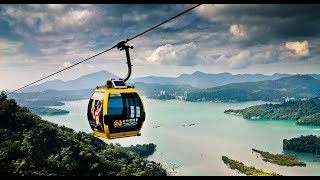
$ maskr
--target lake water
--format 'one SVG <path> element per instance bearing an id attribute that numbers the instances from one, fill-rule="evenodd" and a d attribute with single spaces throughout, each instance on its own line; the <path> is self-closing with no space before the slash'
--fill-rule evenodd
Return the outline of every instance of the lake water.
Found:
<path id="1" fill-rule="evenodd" d="M 147 159 L 162 163 L 168 171 L 172 171 L 172 163 L 177 163 L 178 167 L 174 170 L 180 175 L 240 175 L 235 171 L 228 168 L 220 158 L 224 155 L 242 162 L 247 165 L 253 166 L 268 172 L 276 172 L 283 175 L 320 175 L 320 159 L 316 159 L 313 155 L 301 153 L 296 153 L 300 159 L 307 163 L 307 167 L 285 167 L 272 164 L 265 162 L 250 150 L 253 148 L 274 153 L 282 153 L 282 140 L 309 134 L 320 135 L 319 127 L 313 126 L 297 126 L 294 121 L 283 120 L 279 121 L 275 120 L 246 120 L 241 117 L 224 114 L 224 110 L 229 109 L 241 109 L 252 105 L 263 104 L 264 102 L 224 103 L 190 102 L 171 100 L 165 101 L 159 100 L 144 99 L 146 114 L 146 120 L 142 129 L 140 137 L 134 137 L 112 140 L 106 140 L 107 143 L 119 143 L 123 146 L 148 143 L 154 143 L 158 146 L 156 152 Z M 58 116 L 42 116 L 42 118 L 52 122 L 72 128 L 78 131 L 92 132 L 86 119 L 87 100 L 66 102 L 65 106 L 60 106 L 57 108 L 69 110 L 71 114 Z"/>

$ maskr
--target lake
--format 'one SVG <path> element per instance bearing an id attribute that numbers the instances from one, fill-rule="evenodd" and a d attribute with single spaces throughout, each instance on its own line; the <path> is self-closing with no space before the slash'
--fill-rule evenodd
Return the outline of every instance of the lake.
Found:
<path id="1" fill-rule="evenodd" d="M 146 114 L 146 120 L 142 128 L 140 137 L 133 137 L 111 140 L 106 140 L 107 143 L 118 143 L 124 146 L 128 146 L 138 144 L 153 143 L 157 145 L 157 151 L 147 159 L 162 163 L 168 171 L 172 171 L 172 163 L 176 163 L 178 167 L 174 170 L 180 175 L 242 175 L 228 168 L 220 158 L 224 155 L 242 162 L 247 165 L 269 172 L 275 172 L 284 175 L 320 175 L 320 159 L 316 159 L 313 155 L 302 153 L 295 153 L 302 160 L 307 163 L 307 167 L 285 167 L 272 164 L 265 162 L 250 150 L 253 148 L 274 153 L 282 153 L 282 140 L 309 134 L 320 135 L 319 127 L 313 126 L 297 126 L 294 121 L 286 120 L 247 120 L 240 117 L 222 113 L 228 109 L 240 109 L 254 105 L 262 104 L 266 102 L 222 103 L 196 102 L 188 102 L 176 100 L 166 100 L 168 101 L 144 99 Z M 42 116 L 42 118 L 60 125 L 64 125 L 77 131 L 91 132 L 86 116 L 87 100 L 69 101 L 64 106 L 54 107 L 56 108 L 68 110 L 71 114 L 58 116 Z"/>

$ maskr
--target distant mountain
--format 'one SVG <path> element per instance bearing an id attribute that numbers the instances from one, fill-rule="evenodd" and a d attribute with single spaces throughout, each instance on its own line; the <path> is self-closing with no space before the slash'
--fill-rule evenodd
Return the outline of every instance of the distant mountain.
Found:
<path id="1" fill-rule="evenodd" d="M 266 80 L 274 80 L 290 76 L 289 74 L 275 74 L 271 76 L 267 75 L 259 74 L 241 74 L 233 75 L 229 73 L 210 74 L 197 71 L 191 74 L 182 74 L 179 76 L 175 78 L 171 77 L 162 77 L 150 76 L 139 78 L 132 80 L 134 82 L 156 83 L 163 84 L 186 84 L 199 88 L 209 88 L 228 84 L 233 83 L 250 82 L 254 82 Z"/>
<path id="2" fill-rule="evenodd" d="M 178 85 L 162 84 L 150 83 L 136 82 L 138 83 L 134 83 L 134 85 L 141 95 L 148 97 L 155 98 L 159 95 L 161 91 L 164 95 L 169 95 L 174 98 L 173 95 L 176 96 L 183 95 L 185 91 L 190 92 L 195 91 L 200 89 L 196 88 L 195 88 L 189 85 Z"/>
<path id="3" fill-rule="evenodd" d="M 49 104 L 42 104 L 45 103 L 51 102 L 64 101 L 69 101 L 78 100 L 89 99 L 92 94 L 94 90 L 94 88 L 90 88 L 92 89 L 72 90 L 60 90 L 62 91 L 54 90 L 47 90 L 40 92 L 15 93 L 11 94 L 8 95 L 8 98 L 16 99 L 19 104 L 22 105 L 27 105 L 25 104 L 34 105 L 32 104 L 37 103 L 40 105 L 44 106 L 52 106 Z M 33 103 L 28 103 L 28 102 L 32 102 Z M 40 104 L 38 103 L 40 102 L 42 103 Z M 54 104 L 52 105 L 56 105 L 58 104 Z"/>
<path id="4" fill-rule="evenodd" d="M 269 101 L 283 101 L 282 97 L 293 97 L 297 99 L 304 98 L 310 98 L 320 96 L 320 81 L 308 75 L 296 75 L 276 80 L 271 80 L 255 82 L 235 83 L 212 88 L 202 89 L 193 87 L 189 85 L 182 85 L 178 84 L 174 85 L 170 84 L 142 83 L 143 82 L 130 83 L 135 86 L 141 95 L 151 98 L 160 99 L 173 99 L 181 97 L 187 97 L 186 101 L 254 101 L 258 100 Z M 87 89 L 69 90 L 68 91 L 64 90 L 60 91 L 54 90 L 47 90 L 42 92 L 22 93 L 18 93 L 10 94 L 9 97 L 17 99 L 18 102 L 33 101 L 64 101 L 73 100 L 88 99 L 94 90 L 92 87 Z"/>
<path id="5" fill-rule="evenodd" d="M 307 98 L 315 97 L 320 95 L 320 80 L 314 78 L 308 75 L 295 75 L 275 80 L 271 80 L 255 82 L 238 83 L 234 83 L 222 86 L 195 91 L 188 94 L 188 101 L 197 101 L 201 100 L 210 101 L 253 101 L 257 100 L 270 101 L 280 101 L 282 97 Z"/>
<path id="6" fill-rule="evenodd" d="M 47 90 L 56 90 L 60 91 L 67 90 L 91 89 L 97 86 L 97 85 L 101 85 L 105 84 L 106 80 L 109 79 L 114 78 L 118 78 L 117 76 L 107 71 L 102 70 L 104 71 L 101 71 L 86 75 L 82 76 L 81 77 L 74 80 L 67 81 L 55 80 L 45 82 L 41 84 L 29 87 L 22 91 L 23 92 L 41 92 Z"/>
<path id="7" fill-rule="evenodd" d="M 47 90 L 40 92 L 32 92 L 14 93 L 9 95 L 8 98 L 16 99 L 20 105 L 31 106 L 37 105 L 40 106 L 45 106 L 60 105 L 58 101 L 67 101 L 78 100 L 89 99 L 93 92 L 95 88 L 89 88 L 91 89 L 68 90 Z M 135 87 L 141 95 L 148 97 L 154 97 L 160 94 L 161 91 L 164 94 L 171 95 L 169 94 L 176 95 L 183 95 L 185 91 L 190 92 L 198 90 L 198 88 L 195 88 L 189 85 L 169 85 L 150 83 L 136 82 L 138 83 L 129 83 Z"/>
<path id="8" fill-rule="evenodd" d="M 176 78 L 172 77 L 165 77 L 151 76 L 147 76 L 145 77 L 137 78 L 129 80 L 131 82 L 139 82 L 155 84 L 176 84 Z"/>
<path id="9" fill-rule="evenodd" d="M 272 75 L 254 74 L 241 74 L 233 75 L 229 73 L 210 74 L 197 71 L 191 74 L 182 74 L 177 77 L 166 77 L 150 76 L 132 79 L 129 80 L 130 83 L 141 82 L 155 84 L 160 84 L 189 85 L 198 88 L 210 88 L 229 84 L 234 83 L 251 82 L 255 82 L 267 80 L 275 80 L 291 76 L 290 74 L 279 74 L 277 73 Z M 71 90 L 90 89 L 96 87 L 97 85 L 101 85 L 105 84 L 106 80 L 113 78 L 118 78 L 117 76 L 107 71 L 101 71 L 85 75 L 78 78 L 74 80 L 66 81 L 57 80 L 49 81 L 45 82 L 41 84 L 29 87 L 21 92 L 36 92 L 48 90 L 56 90 L 60 91 L 67 90 Z M 315 78 L 320 79 L 320 74 L 311 74 L 309 75 Z"/>

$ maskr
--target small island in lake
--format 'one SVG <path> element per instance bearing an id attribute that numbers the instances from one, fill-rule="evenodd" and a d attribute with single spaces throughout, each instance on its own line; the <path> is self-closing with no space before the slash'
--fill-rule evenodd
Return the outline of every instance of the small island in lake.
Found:
<path id="1" fill-rule="evenodd" d="M 51 116 L 60 115 L 64 115 L 69 114 L 69 111 L 60 109 L 50 108 L 45 107 L 31 106 L 32 107 L 28 107 L 32 113 L 39 115 L 46 115 Z"/>
<path id="2" fill-rule="evenodd" d="M 253 106 L 240 110 L 236 110 L 230 109 L 225 111 L 224 113 L 229 114 L 242 116 L 247 119 L 285 119 L 296 120 L 297 124 L 306 125 L 315 125 L 320 126 L 320 98 L 318 97 L 307 100 L 305 99 L 303 100 L 291 101 L 280 104 L 268 104 Z"/>
<path id="3" fill-rule="evenodd" d="M 320 154 L 320 137 L 318 137 L 313 135 L 310 135 L 306 136 L 301 136 L 297 138 L 293 138 L 288 140 L 286 139 L 283 140 L 283 150 L 290 150 L 298 152 L 311 153 L 319 156 Z"/>
<path id="4" fill-rule="evenodd" d="M 60 93 L 65 95 L 62 97 L 59 93 L 59 91 L 48 91 L 50 90 L 43 92 L 21 93 L 14 94 L 10 95 L 13 99 L 15 99 L 18 104 L 23 107 L 27 107 L 31 112 L 37 115 L 43 116 L 44 115 L 51 116 L 60 115 L 64 115 L 69 114 L 69 111 L 55 108 L 51 107 L 52 106 L 62 106 L 66 104 L 60 101 L 76 100 L 81 99 L 82 96 L 76 96 L 77 92 L 76 91 L 72 93 L 67 91 L 60 92 Z"/>
<path id="5" fill-rule="evenodd" d="M 142 145 L 138 144 L 134 146 L 132 145 L 129 147 L 123 147 L 126 149 L 130 151 L 132 151 L 136 153 L 141 157 L 145 158 L 153 154 L 156 150 L 156 145 L 152 143 L 148 143 L 150 144 L 144 144 Z"/>
<path id="6" fill-rule="evenodd" d="M 250 167 L 245 165 L 241 162 L 234 160 L 231 159 L 225 156 L 222 156 L 222 158 L 223 162 L 227 165 L 232 169 L 235 169 L 244 174 L 252 176 L 282 176 L 280 175 L 275 173 L 271 173 L 265 172 L 261 170 L 259 170 L 252 166 Z"/>
<path id="7" fill-rule="evenodd" d="M 263 161 L 282 166 L 306 166 L 306 163 L 299 161 L 295 155 L 283 154 L 272 154 L 268 152 L 261 151 L 256 149 L 252 149 L 252 151 L 257 153 L 261 155 L 263 157 Z"/>
<path id="8" fill-rule="evenodd" d="M 26 107 L 34 114 L 41 116 L 45 115 L 48 116 L 65 115 L 69 114 L 69 111 L 61 109 L 57 109 L 52 107 L 46 107 L 49 106 L 61 106 L 65 105 L 65 103 L 52 99 L 39 99 L 33 98 L 32 100 L 28 100 L 21 98 L 15 101 L 21 106 Z"/>
<path id="9" fill-rule="evenodd" d="M 49 106 L 62 106 L 66 104 L 64 103 L 59 101 L 51 100 L 34 100 L 32 101 L 20 99 L 17 101 L 20 106 L 24 106 L 28 108 L 34 114 L 42 116 L 42 115 L 51 116 L 61 115 L 65 115 L 69 114 L 69 111 L 61 109 L 51 108 L 53 107 L 46 107 Z"/>

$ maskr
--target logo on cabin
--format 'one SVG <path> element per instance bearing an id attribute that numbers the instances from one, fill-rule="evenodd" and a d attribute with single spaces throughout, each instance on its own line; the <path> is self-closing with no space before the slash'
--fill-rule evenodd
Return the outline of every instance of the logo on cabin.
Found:
<path id="1" fill-rule="evenodd" d="M 116 128 L 120 128 L 127 127 L 136 126 L 138 122 L 138 118 L 134 118 L 136 119 L 131 119 L 119 120 L 115 120 L 114 123 L 114 127 Z"/>

